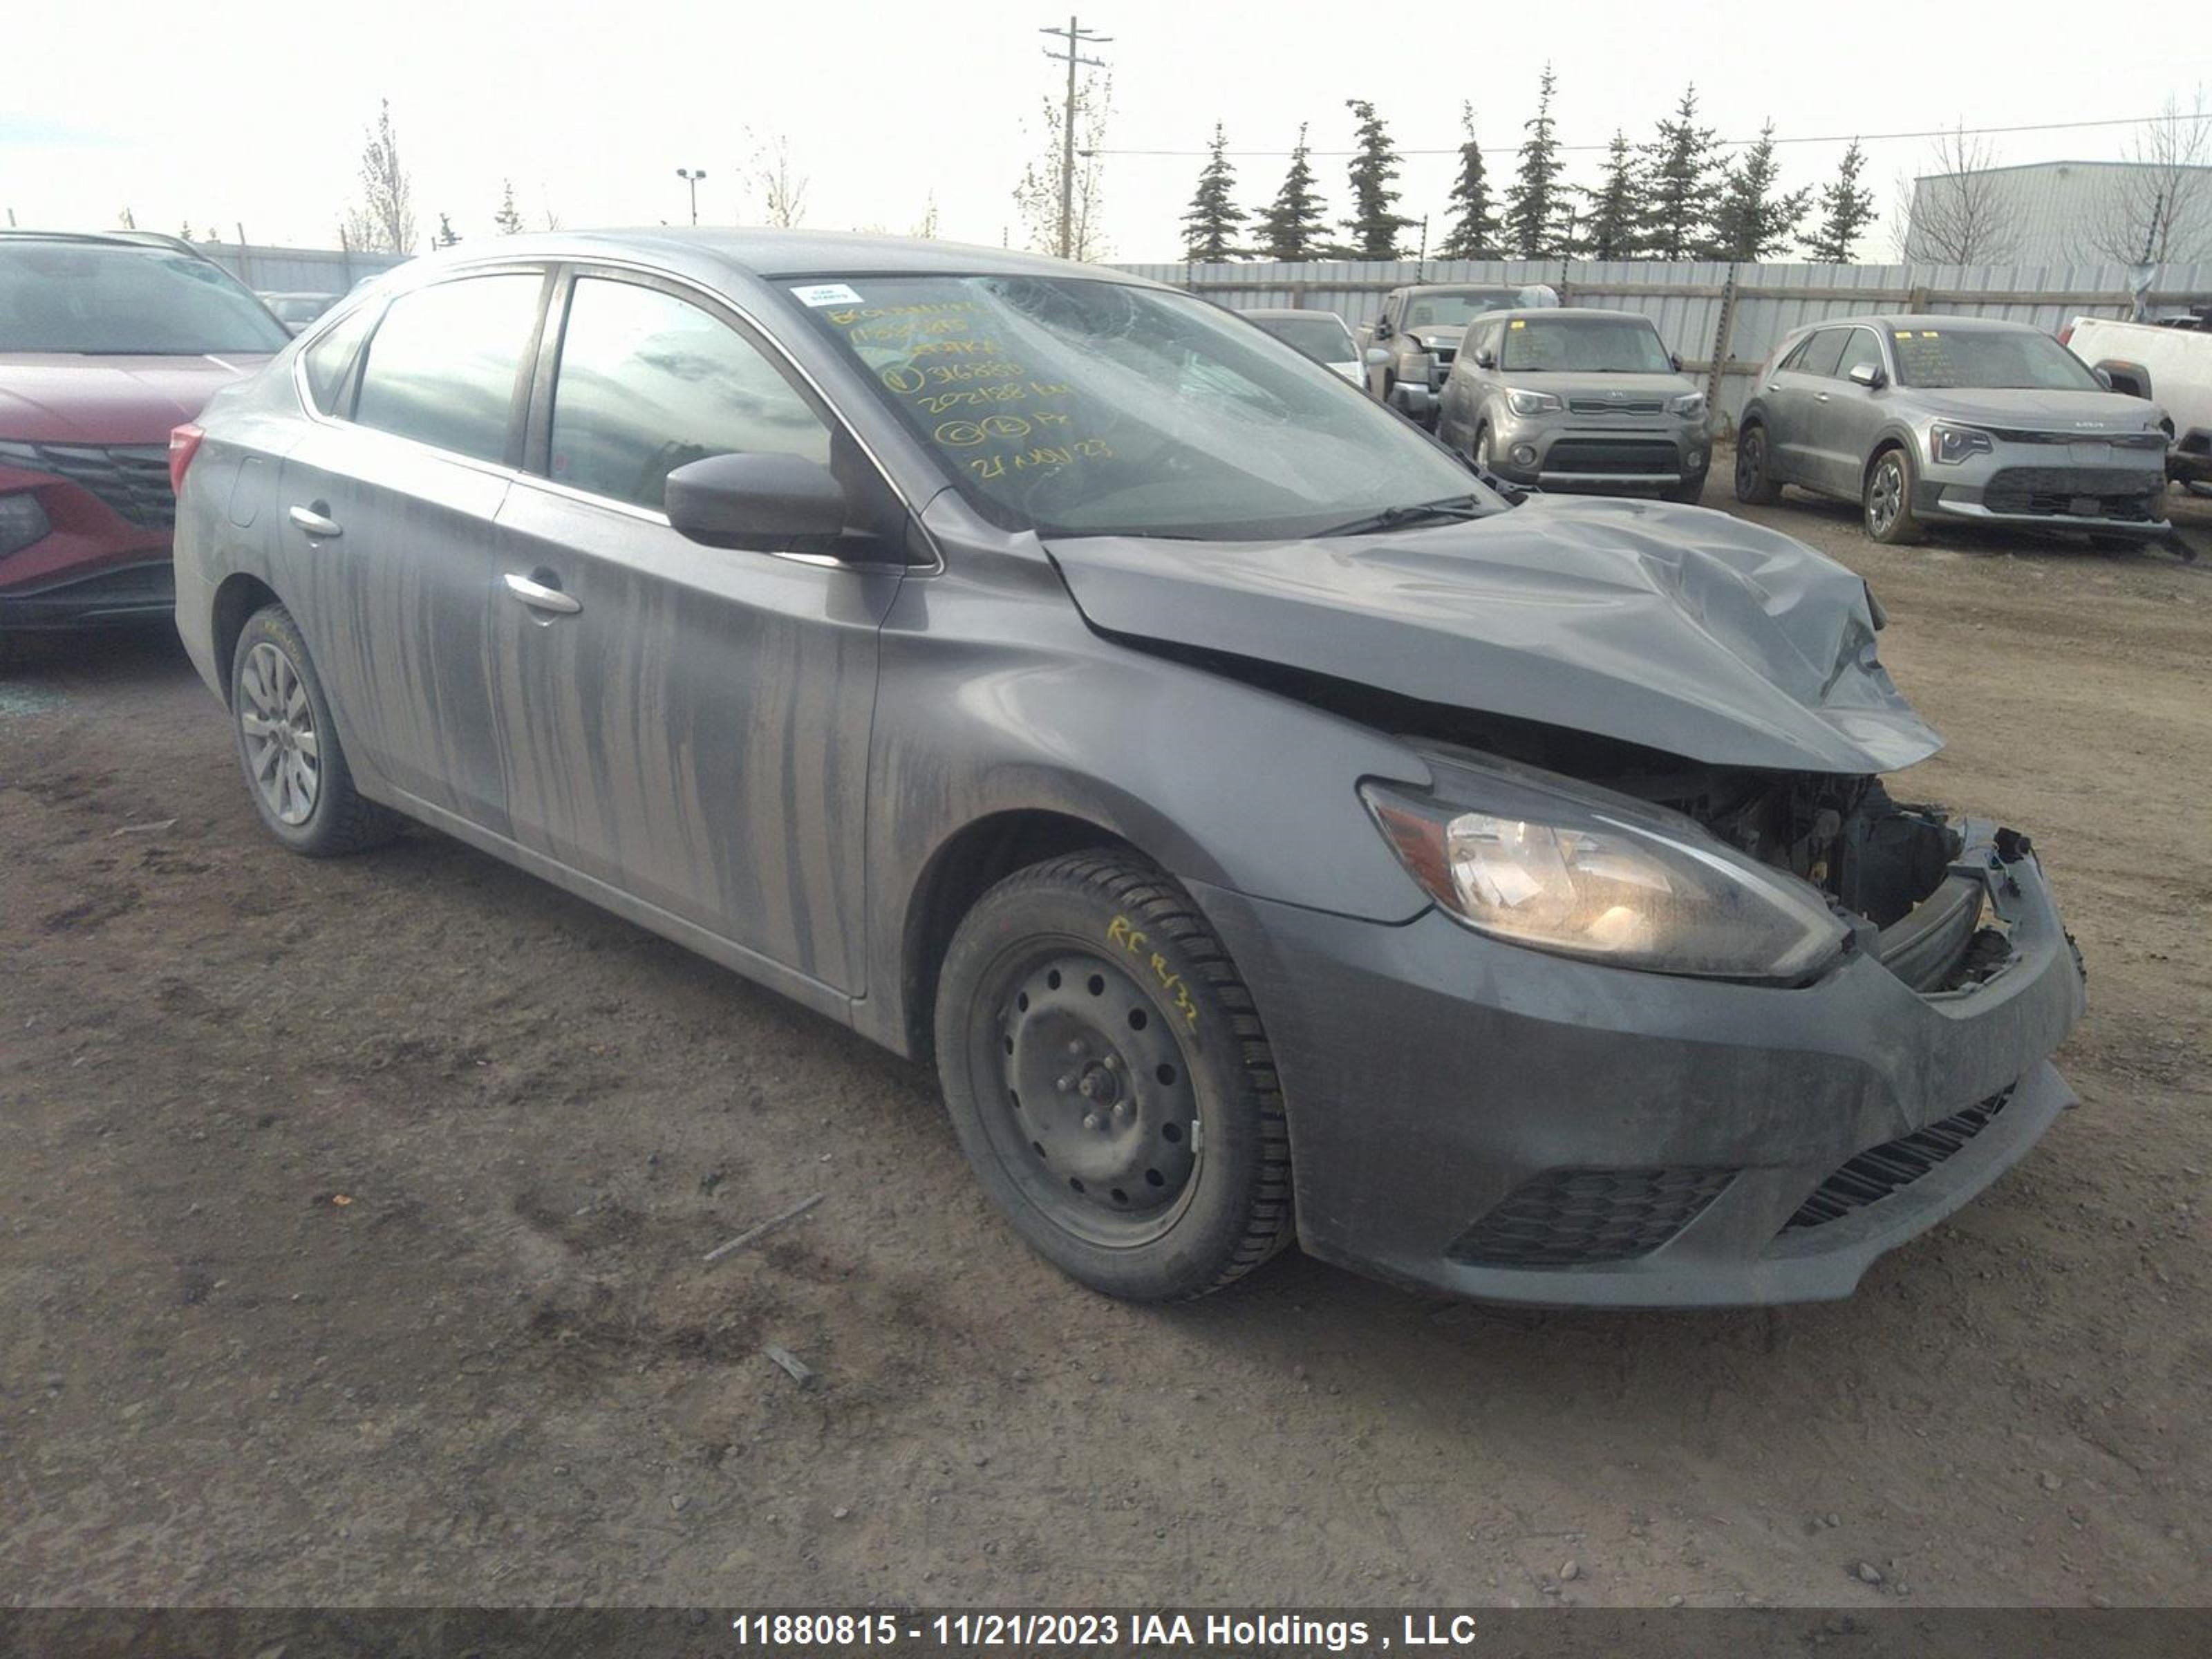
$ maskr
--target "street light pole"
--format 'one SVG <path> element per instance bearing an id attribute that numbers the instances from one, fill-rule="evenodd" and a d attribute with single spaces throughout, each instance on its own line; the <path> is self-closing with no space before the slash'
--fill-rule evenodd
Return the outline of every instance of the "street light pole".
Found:
<path id="1" fill-rule="evenodd" d="M 690 187 L 690 224 L 695 228 L 697 223 L 696 191 L 697 183 L 708 177 L 704 169 L 690 169 L 680 167 L 676 169 L 677 176 L 686 180 Z"/>
<path id="2" fill-rule="evenodd" d="M 1042 28 L 1039 32 L 1066 40 L 1066 88 L 1064 102 L 1058 252 L 1062 258 L 1073 257 L 1073 204 L 1075 155 L 1074 130 L 1078 65 L 1104 67 L 1103 59 L 1079 56 L 1079 46 L 1103 44 L 1114 39 L 1080 28 L 1078 17 L 1072 15 L 1065 28 Z M 1060 51 L 1047 49 L 1044 55 L 1057 61 L 1064 55 Z"/>

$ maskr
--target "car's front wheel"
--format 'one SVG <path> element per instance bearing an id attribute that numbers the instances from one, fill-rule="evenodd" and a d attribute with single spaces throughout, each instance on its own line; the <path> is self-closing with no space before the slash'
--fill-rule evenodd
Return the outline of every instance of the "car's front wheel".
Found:
<path id="1" fill-rule="evenodd" d="M 356 792 L 323 690 L 298 627 L 282 605 L 270 605 L 249 617 L 235 644 L 231 671 L 231 705 L 238 751 L 257 812 L 270 834 L 286 848 L 308 856 L 336 856 L 368 849 L 392 839 L 402 821 Z"/>
<path id="2" fill-rule="evenodd" d="M 938 1065 L 954 1131 L 988 1193 L 1027 1242 L 1066 1273 L 1104 1293 L 1141 1301 L 1200 1297 L 1240 1277 L 1290 1241 L 1292 1231 L 1287 1130 L 1272 1057 L 1253 1002 L 1227 953 L 1185 894 L 1164 874 L 1131 855 L 1101 851 L 1067 855 L 1016 872 L 987 892 L 959 926 L 942 967 L 934 1019 Z"/>
<path id="3" fill-rule="evenodd" d="M 1739 501 L 1749 505 L 1771 505 L 1779 501 L 1782 485 L 1772 477 L 1769 470 L 1766 438 L 1763 427 L 1753 425 L 1743 428 L 1735 445 L 1735 492 Z"/>
<path id="4" fill-rule="evenodd" d="M 1863 489 L 1863 516 L 1867 534 L 1876 543 L 1894 545 L 1917 543 L 1924 533 L 1912 507 L 1913 471 L 1909 458 L 1902 447 L 1890 447 L 1878 455 L 1867 474 Z"/>

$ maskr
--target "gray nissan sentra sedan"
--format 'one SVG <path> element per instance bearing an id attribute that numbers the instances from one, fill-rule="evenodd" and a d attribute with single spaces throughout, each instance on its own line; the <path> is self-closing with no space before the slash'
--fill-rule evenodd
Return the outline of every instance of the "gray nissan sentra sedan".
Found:
<path id="1" fill-rule="evenodd" d="M 2058 530 L 2130 542 L 2166 536 L 2165 431 L 2156 406 L 2114 392 L 2053 337 L 2025 324 L 1990 319 L 1911 315 L 1839 319 L 1795 331 L 1778 343 L 1740 417 L 1735 484 L 1740 501 L 1771 504 L 1788 484 L 1858 502 L 1869 537 L 1886 544 L 1916 542 L 1931 522 Z"/>
<path id="2" fill-rule="evenodd" d="M 2049 1059 L 2082 1008 L 2081 975 L 2026 836 L 1890 794 L 1881 777 L 1939 747 L 1878 660 L 1879 612 L 1860 579 L 1777 532 L 1688 507 L 1543 498 L 1510 510 L 1453 454 L 1291 349 L 1194 297 L 1096 267 L 945 244 L 802 234 L 660 232 L 531 237 L 415 263 L 339 307 L 177 437 L 179 622 L 196 665 L 230 710 L 249 799 L 277 842 L 310 856 L 365 850 L 413 818 L 517 864 L 938 1068 L 960 1145 L 1016 1231 L 1081 1282 L 1131 1297 L 1187 1297 L 1229 1283 L 1293 1238 L 1328 1260 L 1436 1291 L 1528 1302 L 1684 1307 L 1842 1297 L 1875 1257 L 1957 1207 L 2023 1154 L 2070 1098 Z"/>

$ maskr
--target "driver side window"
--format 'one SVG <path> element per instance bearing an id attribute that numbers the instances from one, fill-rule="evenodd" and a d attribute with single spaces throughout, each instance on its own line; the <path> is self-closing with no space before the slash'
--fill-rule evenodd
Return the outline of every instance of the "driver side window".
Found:
<path id="1" fill-rule="evenodd" d="M 667 473 L 694 460 L 731 453 L 791 454 L 826 465 L 831 459 L 830 428 L 762 350 L 732 327 L 695 304 L 636 283 L 585 276 L 574 283 L 555 375 L 548 472 L 553 481 L 598 495 L 660 511 Z"/>

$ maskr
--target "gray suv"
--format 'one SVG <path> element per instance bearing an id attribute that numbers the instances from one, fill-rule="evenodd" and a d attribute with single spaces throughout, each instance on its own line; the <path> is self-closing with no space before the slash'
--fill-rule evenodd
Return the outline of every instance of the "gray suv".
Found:
<path id="1" fill-rule="evenodd" d="M 414 261 L 343 304 L 178 436 L 177 623 L 194 664 L 228 709 L 245 799 L 276 843 L 312 858 L 368 850 L 416 820 L 609 908 L 936 1071 L 958 1144 L 1013 1231 L 1082 1283 L 1131 1297 L 1188 1297 L 1231 1282 L 1285 1245 L 1434 1291 L 1550 1304 L 1713 1305 L 1843 1297 L 1876 1256 L 1952 1212 L 2024 1154 L 2072 1097 L 2050 1059 L 2081 1010 L 2081 976 L 2027 838 L 1889 796 L 1881 777 L 1940 748 L 1879 661 L 1879 617 L 1862 579 L 1768 526 L 1683 507 L 1540 496 L 1510 508 L 1456 456 L 1294 349 L 1195 297 L 1103 268 L 947 243 L 803 233 L 665 231 L 518 237 Z M 851 1183 L 832 1202 L 902 1201 Z"/>
<path id="2" fill-rule="evenodd" d="M 1647 317 L 1598 308 L 1500 312 L 1474 320 L 1443 387 L 1437 430 L 1441 440 L 1498 478 L 1551 490 L 1657 494 L 1691 503 L 1699 500 L 1709 467 L 1711 444 L 1706 396 L 1681 371 Z"/>
<path id="3" fill-rule="evenodd" d="M 1740 501 L 1771 504 L 1787 484 L 1859 502 L 1869 537 L 1891 544 L 1918 540 L 1929 522 L 2000 525 L 2067 531 L 2130 540 L 2166 537 L 2166 432 L 2157 407 L 2114 391 L 2051 337 L 2022 323 L 1954 316 L 1905 315 L 1843 319 L 1802 328 L 1785 337 L 1763 369 L 1741 416 L 1734 486 Z"/>
<path id="4" fill-rule="evenodd" d="M 1388 292 L 1378 319 L 1355 331 L 1370 394 L 1425 427 L 1435 427 L 1440 394 L 1468 324 L 1480 314 L 1510 307 L 1557 307 L 1556 291 L 1543 284 L 1514 287 L 1439 284 L 1404 287 Z"/>

